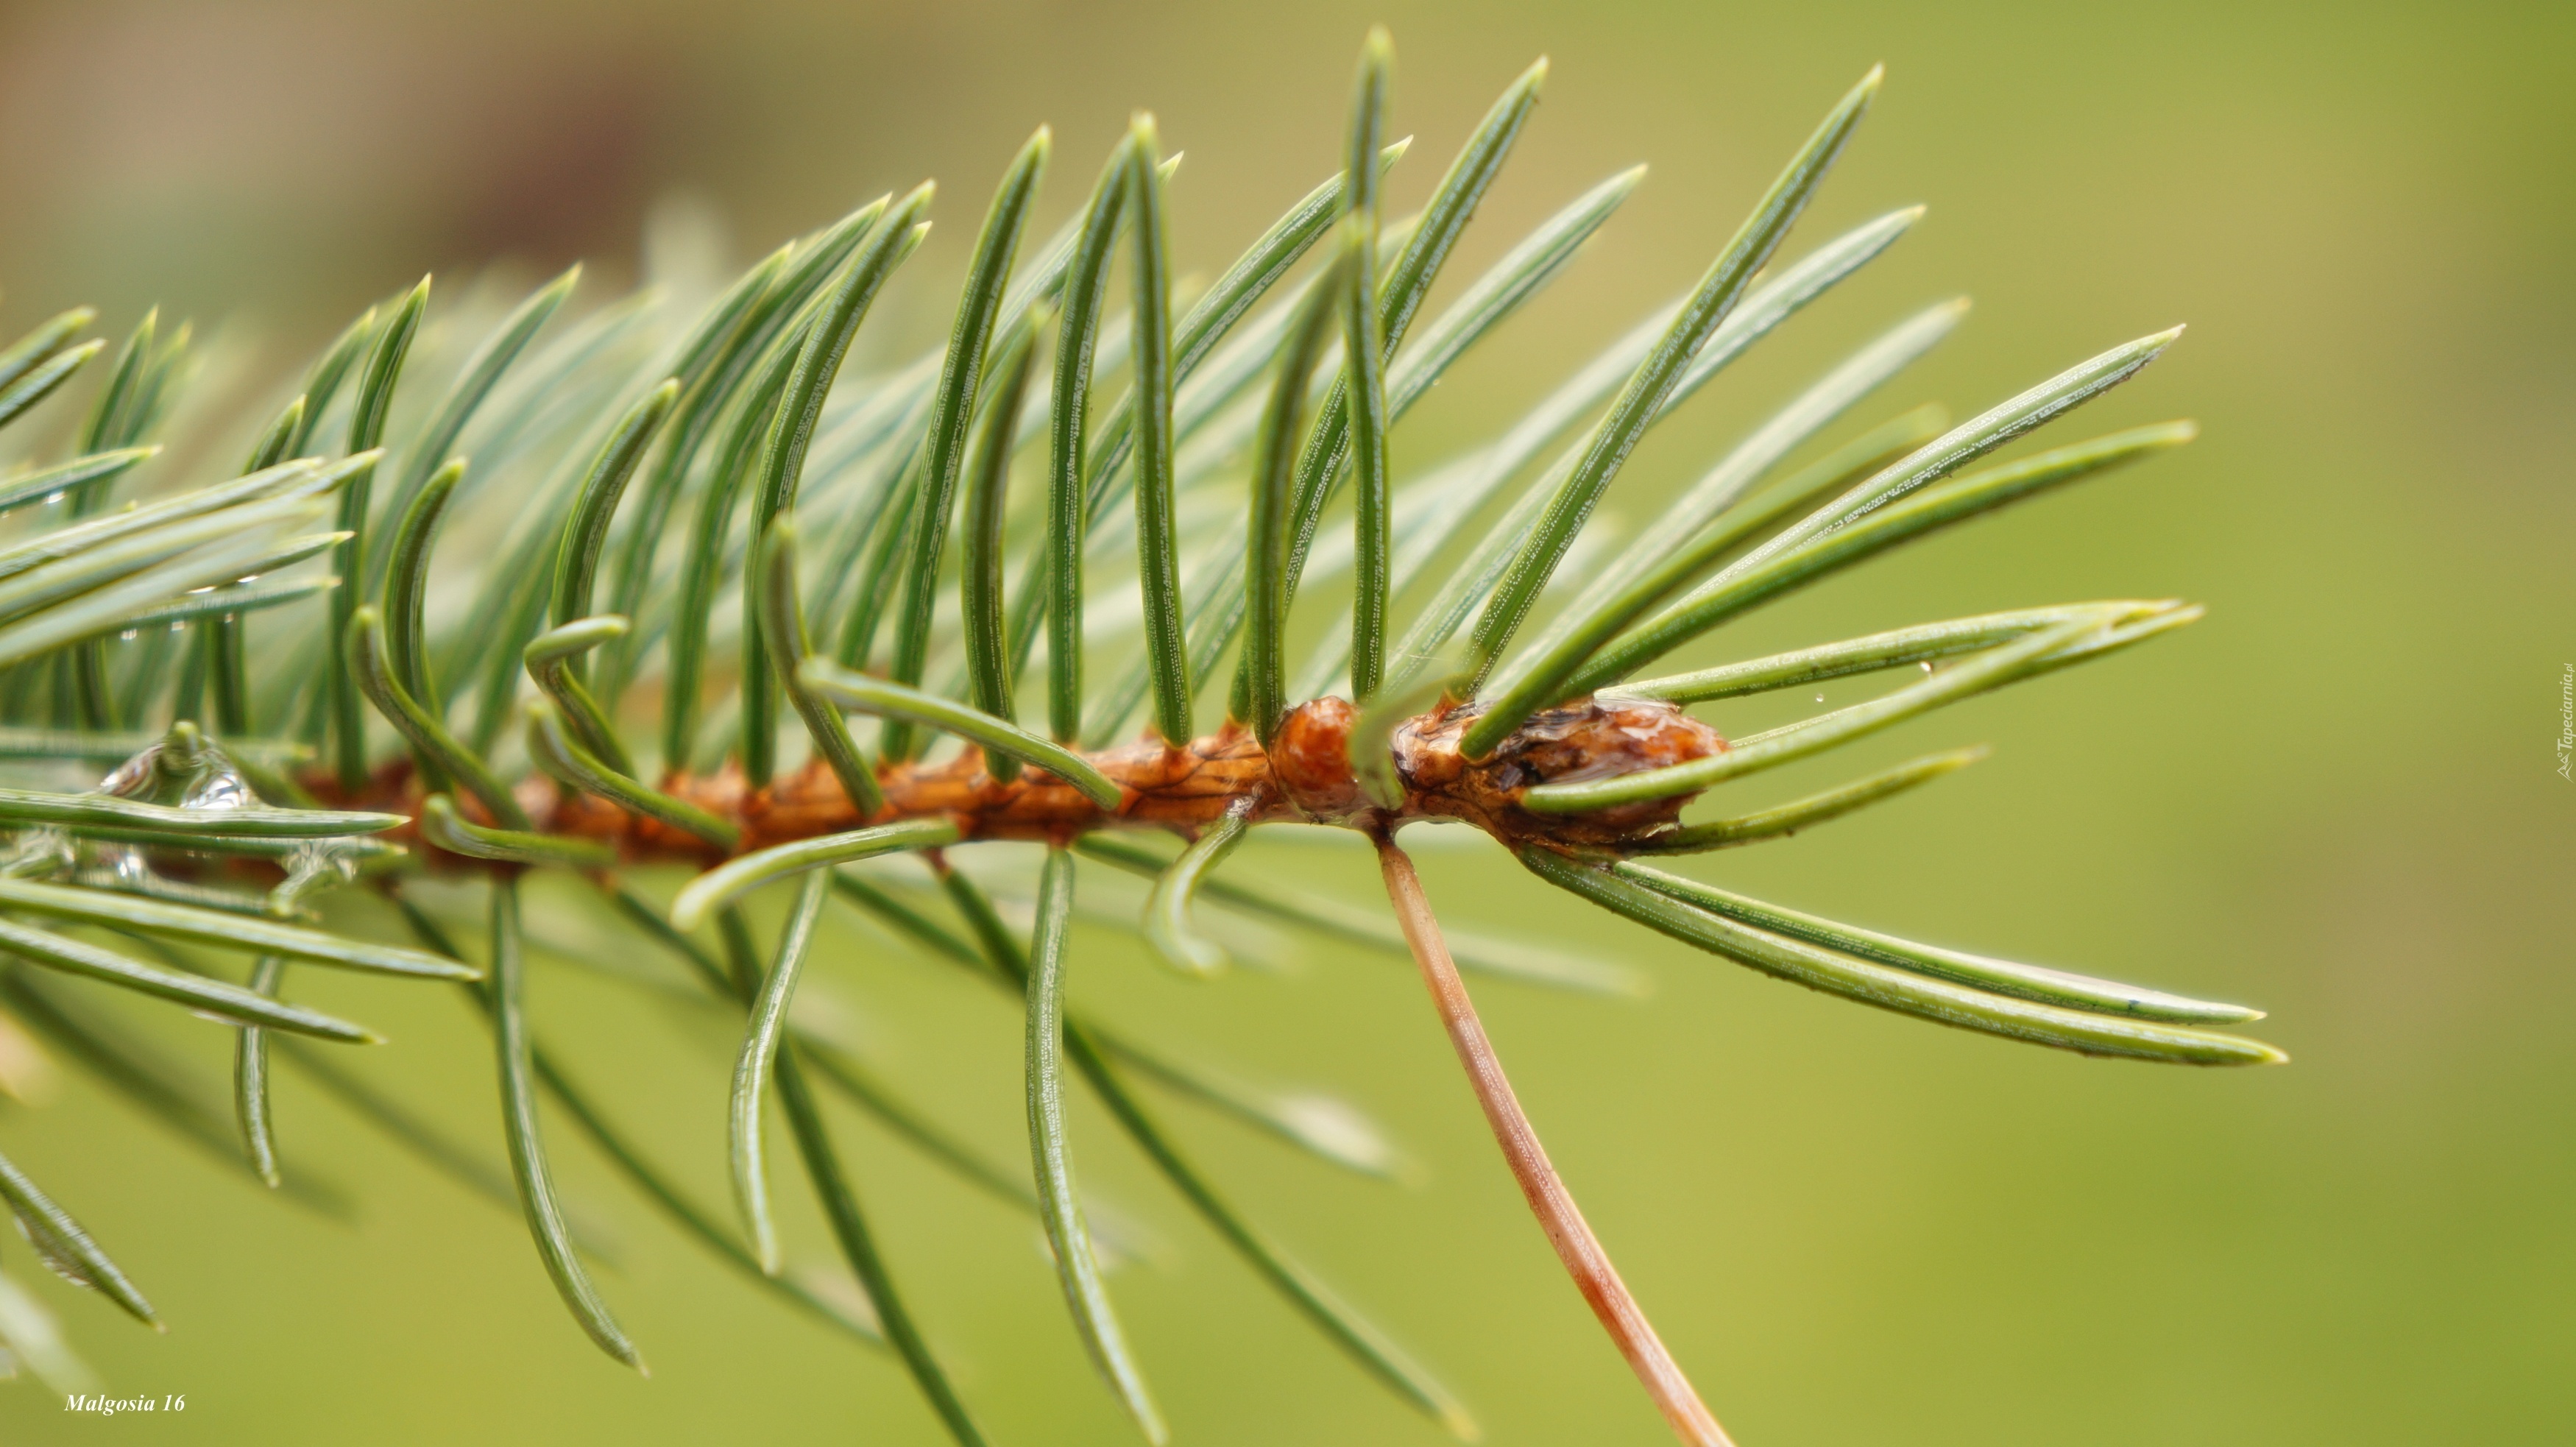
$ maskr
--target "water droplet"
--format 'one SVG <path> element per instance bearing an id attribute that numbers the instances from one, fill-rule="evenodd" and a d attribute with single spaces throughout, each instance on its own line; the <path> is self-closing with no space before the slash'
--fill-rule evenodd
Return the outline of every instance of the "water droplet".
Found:
<path id="1" fill-rule="evenodd" d="M 63 491 L 57 490 L 47 495 L 43 502 L 49 505 L 60 501 L 65 495 Z"/>
<path id="2" fill-rule="evenodd" d="M 1924 673 L 1928 674 L 1934 671 L 1933 664 L 1927 661 L 1921 663 L 1919 666 Z"/>
<path id="3" fill-rule="evenodd" d="M 149 884 L 152 875 L 140 849 L 128 846 L 116 848 L 106 854 L 109 869 L 118 880 L 130 886 L 141 887 Z"/>
<path id="4" fill-rule="evenodd" d="M 204 811 L 232 810 L 256 805 L 259 801 L 248 782 L 228 760 L 218 760 L 193 780 L 180 802 L 183 808 Z"/>
<path id="5" fill-rule="evenodd" d="M 185 625 L 184 620 L 174 620 L 169 625 L 169 631 L 176 633 L 184 631 Z"/>
<path id="6" fill-rule="evenodd" d="M 157 740 L 130 757 L 101 779 L 93 791 L 120 797 L 133 797 L 150 783 L 161 752 L 161 745 Z"/>
<path id="7" fill-rule="evenodd" d="M 1819 692 L 1815 697 L 1815 702 L 1820 704 L 1825 702 L 1825 695 Z"/>
<path id="8" fill-rule="evenodd" d="M 119 635 L 120 641 L 133 641 L 139 636 L 139 630 L 131 629 L 125 629 Z"/>

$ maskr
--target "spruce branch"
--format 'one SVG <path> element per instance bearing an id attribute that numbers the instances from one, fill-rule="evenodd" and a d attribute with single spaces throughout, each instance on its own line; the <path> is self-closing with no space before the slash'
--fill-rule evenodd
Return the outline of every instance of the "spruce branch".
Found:
<path id="1" fill-rule="evenodd" d="M 576 266 L 467 338 L 428 278 L 364 310 L 220 445 L 240 466 L 196 476 L 191 331 L 147 311 L 112 349 L 86 308 L 41 321 L 0 352 L 0 428 L 66 392 L 68 446 L 0 479 L 0 1013 L 190 1142 L 326 1213 L 347 1200 L 295 1161 L 270 1078 L 280 1056 L 432 1167 L 518 1208 L 575 1326 L 621 1363 L 643 1362 L 591 1280 L 577 1219 L 555 1191 L 542 1095 L 652 1207 L 760 1290 L 891 1354 L 958 1442 L 984 1436 L 897 1283 L 913 1277 L 822 1108 L 826 1090 L 1042 1228 L 1073 1334 L 1146 1441 L 1171 1431 L 1146 1380 L 1158 1344 L 1121 1324 L 1105 1273 L 1150 1253 L 1077 1187 L 1068 1076 L 1095 1095 L 1126 1142 L 1285 1303 L 1390 1393 L 1463 1439 L 1475 1421 L 1440 1381 L 1284 1248 L 1160 1122 L 1149 1089 L 1363 1175 L 1396 1175 L 1403 1153 L 1360 1112 L 1307 1091 L 1261 1086 L 1073 1001 L 1075 921 L 1200 979 L 1265 955 L 1241 917 L 1415 965 L 1530 1209 L 1617 1348 L 1684 1441 L 1725 1442 L 1546 1159 L 1460 973 L 1628 997 L 1643 977 L 1585 954 L 1443 930 L 1397 834 L 1433 822 L 1479 830 L 1569 897 L 1705 953 L 1862 1004 L 2025 1043 L 2176 1065 L 2276 1064 L 2249 1007 L 1922 943 L 1648 864 L 1782 839 L 1957 773 L 1984 751 L 1952 746 L 1778 803 L 1702 795 L 2181 629 L 2203 614 L 2179 598 L 2054 604 L 1899 627 L 1747 659 L 1710 651 L 1722 625 L 1899 547 L 2179 447 L 2196 431 L 2180 420 L 2007 456 L 2015 441 L 2140 374 L 2180 329 L 2117 345 L 1961 422 L 1924 403 L 1864 427 L 1845 420 L 1966 320 L 1964 297 L 1894 316 L 1720 451 L 1642 527 L 1613 538 L 1600 505 L 1665 418 L 1912 229 L 1922 208 L 1888 210 L 1795 256 L 1783 250 L 1875 99 L 1877 69 L 1841 98 L 1689 289 L 1624 326 L 1493 435 L 1417 469 L 1395 437 L 1417 403 L 1577 262 L 1644 177 L 1626 168 L 1573 196 L 1429 314 L 1431 294 L 1535 115 L 1544 60 L 1504 87 L 1413 216 L 1386 215 L 1393 42 L 1372 30 L 1331 129 L 1343 160 L 1193 295 L 1173 249 L 1177 154 L 1139 110 L 1057 232 L 1027 236 L 1053 141 L 1041 126 L 1001 172 L 935 349 L 902 355 L 880 317 L 932 223 L 933 186 L 878 198 L 760 258 L 689 317 L 652 292 L 575 302 Z M 845 961 L 833 920 L 978 977 L 1017 1012 L 1029 1173 L 995 1163 L 795 1010 Z M 721 1081 L 736 1224 L 683 1189 L 662 1145 L 614 1119 L 628 1058 L 580 1084 L 529 1018 L 532 971 L 583 967 L 722 1020 L 740 1042 Z M 338 1068 L 325 1047 L 376 1037 L 291 998 L 294 964 L 461 985 L 492 1032 L 505 1173 Z M 63 974 L 234 1030 L 229 1105 L 53 993 Z M 775 1095 L 843 1266 L 873 1313 L 847 1311 L 793 1271 L 762 1132 Z M 1245 877 L 1276 825 L 1324 826 L 1375 850 L 1388 910 Z M 0 1157 L 0 1195 L 48 1262 L 146 1322 L 152 1308 L 64 1209 Z M 1726 737 L 1692 711 L 1759 693 L 1894 671 L 1884 693 L 1764 732 Z M 467 961 L 408 885 L 435 876 L 482 881 L 488 966 Z M 588 908 L 662 963 L 555 958 L 553 910 Z M 310 902 L 361 880 L 400 917 L 397 939 Z M 1078 859 L 1147 881 L 1123 914 L 1075 882 Z M 528 885 L 536 871 L 579 876 L 574 903 Z M 631 870 L 684 866 L 667 900 Z M 766 948 L 751 920 L 786 909 Z"/>

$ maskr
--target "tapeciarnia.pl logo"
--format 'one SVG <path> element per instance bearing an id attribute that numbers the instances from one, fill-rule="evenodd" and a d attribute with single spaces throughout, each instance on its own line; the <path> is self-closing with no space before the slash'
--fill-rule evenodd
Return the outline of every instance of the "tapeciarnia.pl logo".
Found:
<path id="1" fill-rule="evenodd" d="M 2561 731 L 2556 742 L 2557 772 L 2562 779 L 2576 782 L 2576 776 L 2571 776 L 2571 768 L 2576 766 L 2576 663 L 2563 665 L 2561 688 Z"/>

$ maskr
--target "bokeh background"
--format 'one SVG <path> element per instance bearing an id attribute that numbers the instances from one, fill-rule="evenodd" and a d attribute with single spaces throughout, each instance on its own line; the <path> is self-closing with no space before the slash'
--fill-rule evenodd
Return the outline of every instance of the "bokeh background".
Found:
<path id="1" fill-rule="evenodd" d="M 1430 461 L 1495 424 L 1700 269 L 1818 114 L 1874 60 L 1891 71 L 1882 101 L 1790 252 L 1894 204 L 1929 202 L 1926 224 L 1659 431 L 1611 498 L 1630 519 L 1843 349 L 1919 303 L 1973 293 L 1972 321 L 1894 390 L 1968 412 L 2121 339 L 2189 321 L 2168 358 L 2054 437 L 2185 415 L 2206 428 L 2189 450 L 1879 563 L 1731 631 L 1738 654 L 1984 609 L 2092 596 L 2191 596 L 2212 616 L 2170 642 L 1908 726 L 1877 757 L 1991 740 L 1990 763 L 1862 818 L 1695 867 L 1764 897 L 1956 943 L 2265 1005 L 2288 1068 L 2213 1074 L 2074 1059 L 1874 1014 L 1752 976 L 1550 895 L 1490 850 L 1426 849 L 1432 894 L 1458 924 L 1563 944 L 1650 975 L 1642 1003 L 1482 986 L 1486 1018 L 1557 1161 L 1661 1329 L 1727 1424 L 1748 1444 L 2549 1441 L 2576 1415 L 2575 789 L 2555 772 L 2562 670 L 2576 662 L 2576 270 L 2576 11 L 2549 5 L 1198 4 L 199 4 L 18 1 L 0 12 L 0 330 L 87 300 L 118 333 L 154 301 L 283 371 L 365 302 L 417 276 L 593 261 L 594 301 L 633 274 L 652 218 L 749 257 L 887 187 L 941 178 L 940 230 L 879 324 L 930 340 L 991 177 L 1038 121 L 1060 141 L 1039 228 L 1070 211 L 1131 106 L 1151 107 L 1187 162 L 1173 190 L 1178 257 L 1210 269 L 1332 165 L 1351 56 L 1377 19 L 1398 39 L 1397 130 L 1421 137 L 1391 196 L 1418 201 L 1491 96 L 1536 54 L 1554 57 L 1544 105 L 1449 276 L 1464 278 L 1580 187 L 1637 160 L 1653 172 L 1586 258 L 1408 422 L 1398 460 Z M 938 1429 L 897 1368 L 744 1289 L 564 1144 L 567 1187 L 618 1252 L 604 1287 L 656 1370 L 640 1381 L 594 1353 L 557 1307 L 516 1219 L 420 1168 L 290 1078 L 279 1101 L 291 1151 L 355 1199 L 347 1222 L 285 1204 L 70 1076 L 41 1108 L 0 1105 L 0 1140 L 105 1240 L 172 1323 L 156 1338 L 49 1278 L 36 1285 L 114 1394 L 186 1394 L 184 1416 L 80 1419 L 32 1381 L 0 1386 L 0 1441 L 935 1442 Z M 1399 1186 L 1350 1178 L 1179 1102 L 1167 1114 L 1252 1209 L 1455 1384 L 1498 1444 L 1666 1440 L 1523 1212 L 1408 968 L 1283 940 L 1288 969 L 1187 988 L 1095 933 L 1078 968 L 1103 1007 L 1248 1078 L 1325 1086 L 1375 1114 L 1417 1166 Z M 1085 1178 L 1163 1243 L 1114 1282 L 1181 1443 L 1440 1441 L 1307 1330 L 1169 1196 L 1086 1103 L 1075 1117 Z M 1132 1441 L 1078 1353 L 1029 1225 L 854 1118 L 844 1139 L 917 1309 L 998 1442 Z M 1007 1003 L 839 925 L 819 973 L 892 1074 L 1000 1160 L 1021 1159 L 1017 1016 Z M 721 1201 L 722 1040 L 552 960 L 534 985 L 540 1017 L 711 1201 Z M 448 1002 L 317 979 L 399 1041 L 358 1063 L 388 1091 L 489 1146 L 489 1076 L 473 1024 Z M 1372 893 L 1361 851 L 1278 844 L 1231 866 Z M 171 1032 L 215 1088 L 226 1031 Z M 1858 771 L 1844 756 L 1776 793 Z"/>

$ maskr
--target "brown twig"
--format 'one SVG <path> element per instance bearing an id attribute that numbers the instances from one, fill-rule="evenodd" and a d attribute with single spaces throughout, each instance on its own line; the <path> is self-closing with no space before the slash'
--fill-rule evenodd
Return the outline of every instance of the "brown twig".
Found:
<path id="1" fill-rule="evenodd" d="M 1388 895 L 1445 1027 L 1517 1183 L 1563 1265 L 1676 1434 L 1695 1447 L 1731 1447 L 1730 1441 L 1652 1328 L 1561 1181 L 1515 1095 L 1446 946 L 1410 859 L 1388 834 L 1379 831 L 1375 838 Z"/>
<path id="2" fill-rule="evenodd" d="M 884 805 L 871 816 L 858 811 L 829 764 L 818 758 L 755 791 L 732 764 L 711 774 L 668 774 L 659 790 L 735 827 L 736 853 L 902 819 L 946 818 L 968 839 L 1021 839 L 1061 844 L 1097 828 L 1162 829 L 1188 836 L 1241 810 L 1255 823 L 1291 819 L 1372 827 L 1346 752 L 1354 710 L 1330 697 L 1290 711 L 1275 758 L 1237 724 L 1173 748 L 1156 736 L 1085 755 L 1122 793 L 1116 808 L 1103 808 L 1051 774 L 1033 769 L 996 781 L 972 748 L 939 765 L 897 764 L 876 771 Z M 1529 814 L 1517 802 L 1531 784 L 1585 780 L 1668 766 L 1723 749 L 1725 740 L 1668 704 L 1636 701 L 1583 702 L 1537 714 L 1485 760 L 1465 760 L 1457 747 L 1470 715 L 1425 714 L 1400 728 L 1391 746 L 1406 800 L 1390 819 L 1441 817 L 1467 821 L 1508 844 L 1535 841 L 1566 847 L 1616 847 L 1669 830 L 1688 799 L 1679 796 L 1570 816 Z M 538 832 L 611 844 L 626 861 L 720 862 L 723 852 L 690 832 L 532 774 L 511 787 Z M 330 806 L 418 814 L 422 786 L 406 757 L 377 766 L 361 789 L 344 789 L 329 769 L 311 770 L 298 783 Z M 472 824 L 497 823 L 470 795 L 455 802 Z M 384 836 L 388 841 L 426 847 L 407 827 Z"/>

